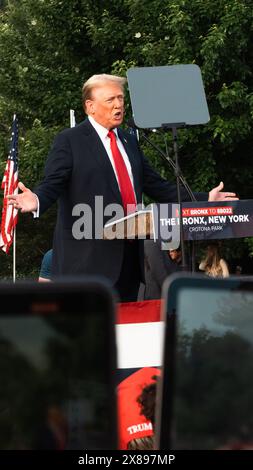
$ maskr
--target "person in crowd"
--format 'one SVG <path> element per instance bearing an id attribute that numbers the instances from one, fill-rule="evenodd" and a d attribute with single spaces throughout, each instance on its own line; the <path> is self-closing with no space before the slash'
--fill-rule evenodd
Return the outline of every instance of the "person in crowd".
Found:
<path id="1" fill-rule="evenodd" d="M 144 245 L 144 257 L 145 275 L 144 300 L 158 299 L 161 298 L 162 292 L 162 287 L 165 280 L 170 274 L 180 271 L 182 258 L 181 249 L 179 248 L 175 250 L 163 250 L 160 241 L 145 240 Z"/>
<path id="2" fill-rule="evenodd" d="M 154 432 L 155 430 L 155 426 L 156 404 L 157 388 L 159 377 L 160 379 L 160 370 L 157 370 L 154 376 L 152 376 L 152 382 L 145 386 L 137 399 L 137 402 L 140 406 L 140 414 L 145 416 L 147 420 L 150 420 L 152 424 Z"/>
<path id="3" fill-rule="evenodd" d="M 176 186 L 165 180 L 153 169 L 141 151 L 136 137 L 120 129 L 124 115 L 124 86 L 127 79 L 113 75 L 101 74 L 92 76 L 84 83 L 82 91 L 83 105 L 87 118 L 77 126 L 62 131 L 56 137 L 46 163 L 44 179 L 33 192 L 21 182 L 19 184 L 20 194 L 9 196 L 9 203 L 22 212 L 33 212 L 35 216 L 41 216 L 54 202 L 58 201 L 58 213 L 53 245 L 52 278 L 73 275 L 97 275 L 105 277 L 116 290 L 122 301 L 136 301 L 140 283 L 144 276 L 143 240 L 103 240 L 103 227 L 114 215 L 115 204 L 121 206 L 121 214 L 126 215 L 135 210 L 137 204 L 141 204 L 143 193 L 155 200 L 162 203 L 177 201 Z M 236 199 L 235 194 L 223 191 L 223 182 L 208 193 L 200 193 L 194 194 L 198 200 L 220 201 Z M 183 187 L 181 188 L 182 201 L 190 198 Z M 97 209 L 102 200 L 102 210 Z"/>
<path id="4" fill-rule="evenodd" d="M 52 271 L 52 260 L 53 250 L 51 249 L 44 254 L 41 265 L 38 281 L 41 282 L 49 282 L 51 281 Z"/>
<path id="5" fill-rule="evenodd" d="M 119 450 L 150 450 L 154 449 L 154 425 L 155 399 L 154 389 L 150 394 L 149 387 L 156 382 L 156 378 L 160 375 L 160 370 L 153 367 L 145 367 L 138 370 L 125 379 L 119 384 L 117 389 L 118 409 Z M 150 416 L 145 416 L 146 411 Z M 146 398 L 149 393 L 149 400 Z"/>
<path id="6" fill-rule="evenodd" d="M 213 277 L 228 277 L 229 275 L 229 271 L 228 266 L 226 262 L 221 256 L 220 251 L 218 245 L 214 244 L 210 244 L 207 248 L 207 252 L 205 257 L 201 262 L 199 266 L 199 269 L 205 273 L 207 275 Z"/>
<path id="7" fill-rule="evenodd" d="M 238 265 L 237 265 L 235 269 L 235 275 L 238 275 L 236 276 L 242 275 L 242 266 Z"/>
<path id="8" fill-rule="evenodd" d="M 182 262 L 182 254 L 180 246 L 179 248 L 175 249 L 170 249 L 168 252 L 168 254 L 171 260 L 172 260 L 178 265 L 180 265 Z"/>

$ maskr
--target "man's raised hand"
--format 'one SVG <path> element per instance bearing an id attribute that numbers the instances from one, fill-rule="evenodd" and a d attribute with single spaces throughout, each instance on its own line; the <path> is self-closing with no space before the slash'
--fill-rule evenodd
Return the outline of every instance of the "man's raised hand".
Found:
<path id="1" fill-rule="evenodd" d="M 209 196 L 208 201 L 210 202 L 215 201 L 219 202 L 220 201 L 230 201 L 237 200 L 240 198 L 236 197 L 236 194 L 232 192 L 223 192 L 222 190 L 224 187 L 224 183 L 222 182 L 220 182 L 220 184 L 209 192 Z"/>
<path id="2" fill-rule="evenodd" d="M 36 211 L 38 207 L 38 203 L 37 196 L 21 182 L 19 182 L 18 186 L 21 191 L 21 193 L 14 195 L 16 194 L 14 194 L 7 196 L 8 201 L 8 205 L 12 205 L 17 209 L 18 209 L 23 213 Z"/>

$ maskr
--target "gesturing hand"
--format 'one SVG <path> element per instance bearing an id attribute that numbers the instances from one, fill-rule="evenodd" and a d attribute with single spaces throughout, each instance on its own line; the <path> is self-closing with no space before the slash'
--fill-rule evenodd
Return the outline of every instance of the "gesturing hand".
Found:
<path id="1" fill-rule="evenodd" d="M 232 192 L 223 192 L 222 190 L 224 187 L 224 183 L 222 182 L 220 182 L 220 184 L 209 192 L 209 196 L 208 201 L 224 201 L 237 200 L 240 198 L 236 197 L 236 194 Z"/>
<path id="2" fill-rule="evenodd" d="M 19 182 L 18 187 L 23 192 L 15 195 L 16 194 L 14 194 L 7 196 L 8 201 L 8 205 L 12 205 L 17 209 L 19 209 L 22 213 L 27 212 L 32 212 L 37 210 L 38 204 L 36 195 L 21 182 Z"/>

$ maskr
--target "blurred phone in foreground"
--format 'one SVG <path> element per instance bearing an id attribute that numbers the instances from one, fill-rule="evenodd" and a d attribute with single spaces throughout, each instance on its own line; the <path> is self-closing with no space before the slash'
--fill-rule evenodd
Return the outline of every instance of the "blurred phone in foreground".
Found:
<path id="1" fill-rule="evenodd" d="M 156 433 L 158 449 L 253 449 L 253 284 L 251 279 L 247 278 L 212 279 L 196 275 L 176 275 L 164 288 L 166 327 L 163 366 L 163 377 L 160 390 L 158 390 L 158 403 Z"/>
<path id="2" fill-rule="evenodd" d="M 51 449 L 55 450 L 74 449 L 117 449 L 117 431 L 115 385 L 114 381 L 116 366 L 114 303 L 109 289 L 100 282 L 83 280 L 65 282 L 0 284 L 0 379 L 0 450 L 37 449 Z"/>

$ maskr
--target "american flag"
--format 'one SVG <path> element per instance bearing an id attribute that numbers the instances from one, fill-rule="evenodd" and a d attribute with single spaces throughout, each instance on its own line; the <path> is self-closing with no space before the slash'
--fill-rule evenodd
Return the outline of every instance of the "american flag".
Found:
<path id="1" fill-rule="evenodd" d="M 11 138 L 11 143 L 8 157 L 3 178 L 1 187 L 4 191 L 3 205 L 2 214 L 1 226 L 0 241 L 0 248 L 7 253 L 8 252 L 13 240 L 14 230 L 17 223 L 18 215 L 18 210 L 12 205 L 7 206 L 7 196 L 11 194 L 18 194 L 18 124 L 17 119 L 15 114 L 13 120 Z"/>

